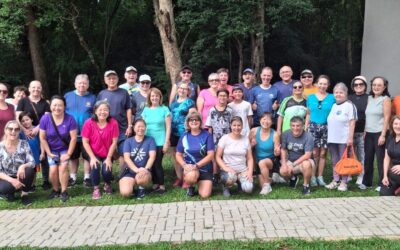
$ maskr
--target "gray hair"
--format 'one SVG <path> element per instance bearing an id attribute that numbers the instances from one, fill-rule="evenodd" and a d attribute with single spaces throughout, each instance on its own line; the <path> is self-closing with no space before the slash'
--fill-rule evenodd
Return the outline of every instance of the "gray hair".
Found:
<path id="1" fill-rule="evenodd" d="M 347 97 L 348 93 L 348 87 L 342 82 L 340 82 L 336 84 L 333 90 L 334 93 L 337 89 L 340 89 L 344 91 Z"/>
<path id="2" fill-rule="evenodd" d="M 213 77 L 215 77 L 219 79 L 219 74 L 215 73 L 211 73 L 208 77 L 208 80 Z"/>
<path id="3" fill-rule="evenodd" d="M 75 82 L 76 82 L 81 79 L 86 80 L 89 84 L 89 78 L 87 74 L 78 74 L 75 78 Z"/>

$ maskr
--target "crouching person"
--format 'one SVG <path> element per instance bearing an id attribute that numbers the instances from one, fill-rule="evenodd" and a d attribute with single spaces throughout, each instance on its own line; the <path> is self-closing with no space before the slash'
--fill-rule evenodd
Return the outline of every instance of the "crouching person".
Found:
<path id="1" fill-rule="evenodd" d="M 305 195 L 310 195 L 310 186 L 309 184 L 312 173 L 312 169 L 316 165 L 311 157 L 313 148 L 314 146 L 313 139 L 310 133 L 303 130 L 304 121 L 301 117 L 295 116 L 290 121 L 290 129 L 282 134 L 281 143 L 281 163 L 280 174 L 285 177 L 290 179 L 289 186 L 295 188 L 298 182 L 298 176 L 296 175 L 302 174 L 304 180 L 302 193 Z"/>
<path id="2" fill-rule="evenodd" d="M 230 193 L 229 189 L 239 180 L 241 189 L 241 190 L 247 193 L 251 193 L 253 189 L 253 165 L 254 165 L 250 142 L 246 136 L 242 136 L 241 133 L 243 126 L 243 122 L 241 118 L 236 116 L 231 119 L 230 124 L 231 132 L 221 138 L 218 144 L 216 154 L 216 160 L 218 165 L 221 169 L 221 178 L 223 185 L 223 194 L 225 197 L 229 197 Z"/>
<path id="3" fill-rule="evenodd" d="M 131 197 L 135 186 L 138 185 L 137 196 L 136 194 L 137 199 L 142 199 L 145 195 L 145 186 L 151 182 L 151 175 L 150 171 L 156 157 L 156 145 L 154 139 L 151 137 L 145 136 L 146 128 L 146 122 L 142 119 L 137 119 L 134 125 L 135 136 L 130 138 L 125 141 L 123 150 L 124 154 L 125 165 L 123 171 L 121 172 L 119 184 L 120 194 L 124 197 Z"/>

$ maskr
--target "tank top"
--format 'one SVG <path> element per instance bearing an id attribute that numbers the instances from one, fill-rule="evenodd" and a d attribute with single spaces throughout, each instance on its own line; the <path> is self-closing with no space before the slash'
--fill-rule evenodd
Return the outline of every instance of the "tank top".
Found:
<path id="1" fill-rule="evenodd" d="M 384 99 L 385 101 L 386 96 L 382 96 L 375 98 L 369 95 L 368 99 L 368 103 L 365 112 L 366 116 L 366 120 L 365 131 L 371 133 L 375 133 L 382 132 L 384 120 L 383 107 Z"/>
<path id="2" fill-rule="evenodd" d="M 257 143 L 255 147 L 257 161 L 259 161 L 266 158 L 273 158 L 274 156 L 274 142 L 273 140 L 275 131 L 272 129 L 270 129 L 270 134 L 267 140 L 263 141 L 261 139 L 260 130 L 261 132 L 261 128 L 260 126 L 257 130 L 256 135 L 256 141 Z"/>

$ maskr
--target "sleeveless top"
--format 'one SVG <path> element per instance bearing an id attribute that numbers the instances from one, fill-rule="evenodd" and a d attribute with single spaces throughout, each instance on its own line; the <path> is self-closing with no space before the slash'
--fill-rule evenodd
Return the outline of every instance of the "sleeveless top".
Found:
<path id="1" fill-rule="evenodd" d="M 365 131 L 368 132 L 373 133 L 377 133 L 382 132 L 384 120 L 383 107 L 384 102 L 385 98 L 388 98 L 386 96 L 382 96 L 375 98 L 371 96 L 368 97 L 368 102 L 367 107 L 365 111 L 366 118 Z"/>
<path id="2" fill-rule="evenodd" d="M 257 162 L 263 159 L 268 158 L 273 158 L 274 156 L 274 142 L 273 140 L 275 131 L 272 129 L 270 129 L 270 134 L 267 140 L 263 141 L 262 139 L 261 141 L 261 136 L 260 134 L 261 128 L 260 126 L 257 130 L 256 135 L 256 139 L 257 143 L 255 147 Z"/>

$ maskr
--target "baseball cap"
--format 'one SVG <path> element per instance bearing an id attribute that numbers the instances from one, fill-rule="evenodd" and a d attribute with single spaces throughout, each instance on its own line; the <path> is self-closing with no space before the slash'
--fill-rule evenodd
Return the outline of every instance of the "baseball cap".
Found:
<path id="1" fill-rule="evenodd" d="M 104 77 L 106 77 L 112 74 L 119 76 L 118 75 L 116 72 L 117 71 L 111 70 L 109 70 L 104 73 Z"/>
<path id="2" fill-rule="evenodd" d="M 187 70 L 193 71 L 192 70 L 192 68 L 188 65 L 184 65 L 181 69 L 180 71 Z"/>
<path id="3" fill-rule="evenodd" d="M 313 75 L 312 71 L 308 69 L 304 69 L 301 73 L 301 76 L 305 74 L 309 74 L 313 76 Z"/>
<path id="4" fill-rule="evenodd" d="M 254 72 L 251 68 L 247 68 L 245 69 L 244 69 L 242 74 L 249 73 L 254 74 Z"/>
<path id="5" fill-rule="evenodd" d="M 149 75 L 145 74 L 141 75 L 140 74 L 139 81 L 139 82 L 146 81 L 152 82 L 151 81 L 151 79 Z"/>
<path id="6" fill-rule="evenodd" d="M 137 72 L 137 69 L 133 66 L 128 66 L 125 71 L 126 72 L 133 71 Z"/>

